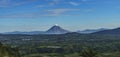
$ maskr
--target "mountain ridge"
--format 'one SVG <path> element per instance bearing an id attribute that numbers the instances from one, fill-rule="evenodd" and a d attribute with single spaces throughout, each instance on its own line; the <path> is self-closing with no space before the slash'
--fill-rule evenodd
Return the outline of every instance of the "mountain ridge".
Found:
<path id="1" fill-rule="evenodd" d="M 97 32 L 105 30 L 109 30 L 105 28 L 101 28 L 99 29 L 88 29 L 80 31 L 76 31 L 79 33 L 84 34 L 88 34 Z"/>
<path id="2" fill-rule="evenodd" d="M 101 31 L 93 33 L 91 34 L 120 34 L 120 27 L 118 28 L 106 30 Z"/>
<path id="3" fill-rule="evenodd" d="M 71 32 L 69 31 L 64 29 L 57 25 L 52 26 L 50 29 L 49 29 L 45 31 L 37 31 L 25 32 L 21 32 L 19 31 L 7 32 L 1 34 L 30 34 L 28 35 L 37 34 L 63 34 Z"/>
<path id="4" fill-rule="evenodd" d="M 73 33 L 73 32 L 66 30 L 61 27 L 57 25 L 52 26 L 50 29 L 49 29 L 45 31 L 36 31 L 26 32 L 16 31 L 10 32 L 0 33 L 3 34 L 26 34 L 30 35 L 39 34 L 60 34 Z M 110 33 L 113 34 L 120 34 L 120 32 L 117 31 L 120 31 L 120 28 L 112 29 L 101 28 L 99 29 L 89 29 L 81 31 L 75 31 L 76 33 L 83 34 L 110 34 Z M 109 30 L 114 30 L 114 33 L 110 32 L 107 32 L 105 33 L 105 31 L 111 31 Z"/>

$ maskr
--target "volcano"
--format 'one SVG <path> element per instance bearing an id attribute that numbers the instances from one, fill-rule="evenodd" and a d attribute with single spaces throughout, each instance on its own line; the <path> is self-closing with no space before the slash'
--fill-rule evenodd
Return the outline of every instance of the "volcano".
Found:
<path id="1" fill-rule="evenodd" d="M 69 33 L 69 31 L 64 29 L 57 25 L 54 25 L 54 26 L 50 28 L 50 29 L 45 32 L 48 34 L 62 34 Z"/>

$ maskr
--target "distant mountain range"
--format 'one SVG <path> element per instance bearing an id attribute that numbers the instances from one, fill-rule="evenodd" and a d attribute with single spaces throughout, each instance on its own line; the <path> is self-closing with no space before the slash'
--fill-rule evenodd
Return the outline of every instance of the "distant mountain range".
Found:
<path id="1" fill-rule="evenodd" d="M 16 31 L 12 32 L 6 32 L 1 34 L 30 34 L 28 35 L 37 34 L 44 34 L 46 32 L 42 31 L 37 31 L 25 32 Z"/>
<path id="2" fill-rule="evenodd" d="M 28 35 L 37 34 L 63 34 L 71 32 L 69 31 L 64 29 L 57 25 L 55 25 L 46 31 L 37 31 L 25 32 L 16 31 L 12 32 L 7 32 L 1 34 L 30 34 Z"/>
<path id="3" fill-rule="evenodd" d="M 113 29 L 105 30 L 93 33 L 91 34 L 113 34 L 111 35 L 115 34 L 115 35 L 119 34 L 120 36 L 120 28 L 115 28 L 117 29 Z"/>
<path id="4" fill-rule="evenodd" d="M 6 32 L 1 34 L 26 34 L 30 35 L 37 34 L 61 34 L 72 33 L 74 32 L 71 32 L 60 27 L 61 26 L 55 25 L 53 26 L 49 29 L 46 31 L 38 31 L 24 32 L 17 31 L 11 32 Z M 87 34 L 120 34 L 120 28 L 112 29 L 108 29 L 102 28 L 100 29 L 89 29 L 81 31 L 78 31 L 74 33 Z"/>
<path id="5" fill-rule="evenodd" d="M 99 29 L 88 29 L 81 31 L 76 31 L 79 33 L 84 34 L 88 34 L 97 32 L 105 30 L 109 30 L 105 28 L 101 28 Z"/>

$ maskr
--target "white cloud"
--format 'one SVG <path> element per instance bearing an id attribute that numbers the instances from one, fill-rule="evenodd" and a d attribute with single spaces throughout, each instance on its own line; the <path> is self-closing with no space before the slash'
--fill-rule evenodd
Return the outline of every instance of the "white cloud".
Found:
<path id="1" fill-rule="evenodd" d="M 36 5 L 35 8 L 48 7 L 56 5 L 60 3 L 60 0 L 45 0 L 45 2 L 49 2 L 48 3 Z"/>
<path id="2" fill-rule="evenodd" d="M 34 18 L 43 17 L 47 16 L 45 17 L 54 16 L 68 16 L 73 15 L 68 13 L 69 12 L 79 11 L 79 9 L 72 9 L 62 8 L 64 9 L 60 8 L 62 9 L 52 9 L 48 10 L 48 9 L 43 11 L 43 13 L 31 13 L 27 14 L 29 13 L 25 13 L 21 14 L 23 13 L 19 14 L 20 13 L 14 14 L 10 14 L 6 15 L 4 14 L 5 15 L 0 15 L 0 18 Z"/>
<path id="3" fill-rule="evenodd" d="M 76 2 L 69 2 L 69 4 L 76 6 L 78 6 L 80 4 Z"/>
<path id="4" fill-rule="evenodd" d="M 42 11 L 42 13 L 25 13 L 21 14 L 23 13 L 19 14 L 21 13 L 13 14 L 7 14 L 9 15 L 5 14 L 7 15 L 3 14 L 5 15 L 0 15 L 0 18 L 35 18 L 44 17 L 57 16 L 66 16 L 77 15 L 79 14 L 71 14 L 71 12 L 91 12 L 95 10 L 93 9 L 78 9 L 64 8 L 59 8 L 57 9 L 48 9 L 50 10 L 47 9 Z"/>
<path id="5" fill-rule="evenodd" d="M 68 12 L 78 11 L 80 9 L 68 9 L 62 8 L 64 9 L 57 9 L 47 10 L 46 12 L 50 13 L 51 14 L 59 15 L 64 14 Z"/>

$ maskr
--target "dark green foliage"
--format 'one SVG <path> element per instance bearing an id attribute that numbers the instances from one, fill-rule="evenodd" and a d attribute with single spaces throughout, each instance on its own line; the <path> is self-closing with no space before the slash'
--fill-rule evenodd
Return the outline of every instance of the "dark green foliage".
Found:
<path id="1" fill-rule="evenodd" d="M 1 42 L 0 44 L 0 57 L 20 57 L 18 50 L 14 49 L 10 47 L 4 46 Z"/>
<path id="2" fill-rule="evenodd" d="M 81 53 L 80 55 L 83 57 L 100 57 L 98 53 L 92 49 L 90 48 L 84 48 Z"/>

